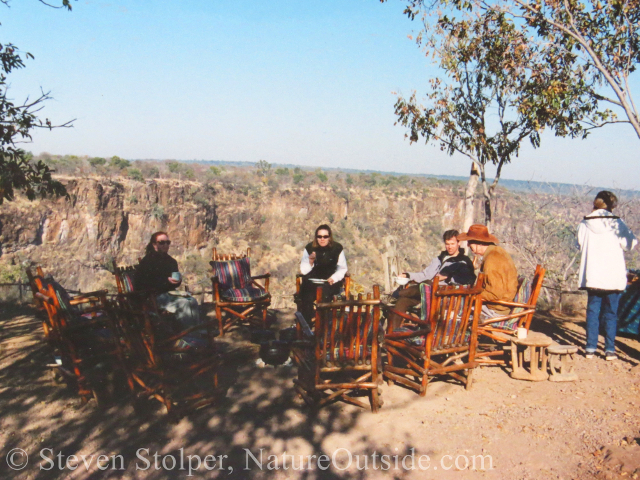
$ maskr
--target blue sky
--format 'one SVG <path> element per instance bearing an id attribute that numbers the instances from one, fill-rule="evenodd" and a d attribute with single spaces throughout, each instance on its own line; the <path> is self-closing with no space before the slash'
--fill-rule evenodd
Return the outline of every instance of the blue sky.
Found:
<path id="1" fill-rule="evenodd" d="M 103 2 L 73 1 L 73 12 L 50 9 L 35 0 L 13 0 L 9 9 L 0 5 L 1 39 L 35 55 L 25 69 L 10 75 L 10 95 L 17 100 L 37 94 L 41 87 L 54 95 L 41 115 L 59 123 L 76 117 L 74 129 L 39 132 L 25 148 L 35 153 L 118 156 L 130 159 L 197 159 L 283 163 L 311 166 L 344 167 L 415 173 L 466 175 L 470 167 L 464 157 L 449 157 L 434 146 L 408 145 L 401 126 L 394 126 L 395 93 L 425 92 L 428 79 L 438 72 L 407 36 L 420 27 L 402 14 L 403 2 L 393 0 L 381 5 L 378 0 L 314 0 L 300 1 L 144 0 Z M 503 178 L 588 184 L 618 188 L 640 188 L 639 141 L 630 127 L 622 125 L 604 128 L 583 142 L 544 135 L 541 149 L 524 148 L 519 158 L 503 169 Z"/>

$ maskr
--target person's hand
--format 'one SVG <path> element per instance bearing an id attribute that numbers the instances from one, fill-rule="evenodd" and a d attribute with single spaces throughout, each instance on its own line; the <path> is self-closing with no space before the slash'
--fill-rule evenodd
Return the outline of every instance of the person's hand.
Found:
<path id="1" fill-rule="evenodd" d="M 180 281 L 173 279 L 175 278 L 169 277 L 168 276 L 168 281 L 173 285 L 179 285 L 180 283 Z"/>
<path id="2" fill-rule="evenodd" d="M 312 252 L 309 256 L 309 261 L 310 265 L 313 265 L 315 261 L 316 257 L 316 252 Z"/>
<path id="3" fill-rule="evenodd" d="M 447 277 L 443 275 L 439 275 L 441 274 L 437 275 L 437 277 L 441 280 L 447 280 Z"/>
<path id="4" fill-rule="evenodd" d="M 330 278 L 326 281 L 330 284 L 328 285 L 333 285 L 335 282 L 333 278 Z"/>

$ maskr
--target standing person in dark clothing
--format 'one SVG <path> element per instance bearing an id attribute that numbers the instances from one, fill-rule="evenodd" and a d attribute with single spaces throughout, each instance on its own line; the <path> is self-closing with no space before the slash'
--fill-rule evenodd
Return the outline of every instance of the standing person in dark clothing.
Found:
<path id="1" fill-rule="evenodd" d="M 321 285 L 323 289 L 323 301 L 330 300 L 332 296 L 340 293 L 344 278 L 348 268 L 342 245 L 333 240 L 331 228 L 324 223 L 316 229 L 313 241 L 306 246 L 301 259 L 300 270 L 303 276 L 300 292 L 297 302 L 298 310 L 308 322 L 314 317 L 314 304 L 316 297 L 316 290 Z"/>
<path id="2" fill-rule="evenodd" d="M 422 272 L 410 273 L 403 273 L 398 277 L 407 278 L 417 283 L 431 282 L 437 275 L 441 282 L 448 284 L 471 285 L 475 283 L 476 277 L 472 262 L 463 249 L 460 248 L 458 238 L 459 232 L 455 230 L 448 230 L 443 235 L 445 249 Z M 392 310 L 406 313 L 409 308 L 420 304 L 420 290 L 418 285 L 412 285 L 406 288 L 397 290 L 394 295 L 398 300 Z M 392 312 L 389 319 L 394 329 L 399 327 L 402 321 L 402 317 Z"/>
<path id="3" fill-rule="evenodd" d="M 167 253 L 171 243 L 166 232 L 157 232 L 152 235 L 149 243 L 146 248 L 146 253 L 136 270 L 134 281 L 134 288 L 137 293 L 156 294 L 156 303 L 159 308 L 174 315 L 175 319 L 185 328 L 191 327 L 201 323 L 197 300 L 189 296 L 183 296 L 177 292 L 171 293 L 181 285 L 181 276 L 179 272 L 177 261 Z"/>

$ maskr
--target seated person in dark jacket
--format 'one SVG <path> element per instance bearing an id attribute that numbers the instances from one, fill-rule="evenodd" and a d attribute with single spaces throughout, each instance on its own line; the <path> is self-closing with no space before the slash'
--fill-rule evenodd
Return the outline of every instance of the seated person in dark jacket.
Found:
<path id="1" fill-rule="evenodd" d="M 401 274 L 400 277 L 407 278 L 417 283 L 431 282 L 437 275 L 441 282 L 448 284 L 470 285 L 475 283 L 476 278 L 472 261 L 459 246 L 457 237 L 460 233 L 456 230 L 449 230 L 444 233 L 443 237 L 445 248 L 422 272 Z M 393 309 L 403 313 L 407 312 L 409 308 L 421 304 L 419 285 L 412 285 L 406 288 L 397 290 L 394 294 L 398 299 Z M 400 326 L 402 319 L 399 315 L 392 313 L 389 319 L 394 329 Z"/>
<path id="2" fill-rule="evenodd" d="M 146 248 L 146 254 L 139 264 L 134 277 L 134 291 L 144 294 L 155 294 L 157 306 L 161 309 L 172 314 L 179 321 L 183 328 L 194 326 L 200 323 L 200 318 L 197 300 L 190 296 L 186 297 L 168 293 L 177 289 L 181 283 L 181 278 L 176 260 L 167 253 L 171 243 L 166 232 L 157 232 L 152 235 L 149 243 Z"/>
<path id="3" fill-rule="evenodd" d="M 323 287 L 323 301 L 330 301 L 332 296 L 340 294 L 347 268 L 346 259 L 342 245 L 333 240 L 331 228 L 324 223 L 316 229 L 313 241 L 305 246 L 301 261 L 300 268 L 303 278 L 297 302 L 298 311 L 302 313 L 306 321 L 310 322 L 315 316 L 314 304 L 318 287 Z"/>

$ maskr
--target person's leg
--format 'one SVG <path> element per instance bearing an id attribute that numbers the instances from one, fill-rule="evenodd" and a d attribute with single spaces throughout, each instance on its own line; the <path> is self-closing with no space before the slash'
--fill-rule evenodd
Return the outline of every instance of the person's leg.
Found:
<path id="1" fill-rule="evenodd" d="M 297 309 L 308 323 L 312 322 L 315 316 L 315 311 L 314 304 L 316 297 L 316 291 L 317 285 L 311 283 L 303 279 L 297 304 Z"/>
<path id="2" fill-rule="evenodd" d="M 617 314 L 619 301 L 621 294 L 620 292 L 610 292 L 604 296 L 601 309 L 603 314 L 603 319 L 605 331 L 605 354 L 610 353 L 615 354 L 615 339 L 617 331 Z"/>
<path id="3" fill-rule="evenodd" d="M 341 281 L 330 285 L 326 282 L 323 286 L 323 293 L 322 302 L 331 302 L 333 299 L 333 297 L 341 294 L 342 286 L 343 282 Z"/>
<path id="4" fill-rule="evenodd" d="M 587 336 L 585 349 L 587 354 L 592 354 L 596 352 L 598 342 L 600 319 L 600 313 L 602 302 L 602 294 L 591 290 L 588 292 L 588 296 L 586 318 L 586 332 Z"/>
<path id="5" fill-rule="evenodd" d="M 398 300 L 392 309 L 404 313 L 406 313 L 411 307 L 419 305 L 421 301 L 419 286 L 417 285 L 413 285 L 400 291 Z M 392 325 L 394 330 L 400 327 L 402 321 L 402 317 L 392 312 L 388 320 Z"/>
<path id="6" fill-rule="evenodd" d="M 483 304 L 482 306 L 481 313 L 481 320 L 487 320 L 496 317 L 501 315 L 497 312 L 489 308 L 487 305 Z"/>

